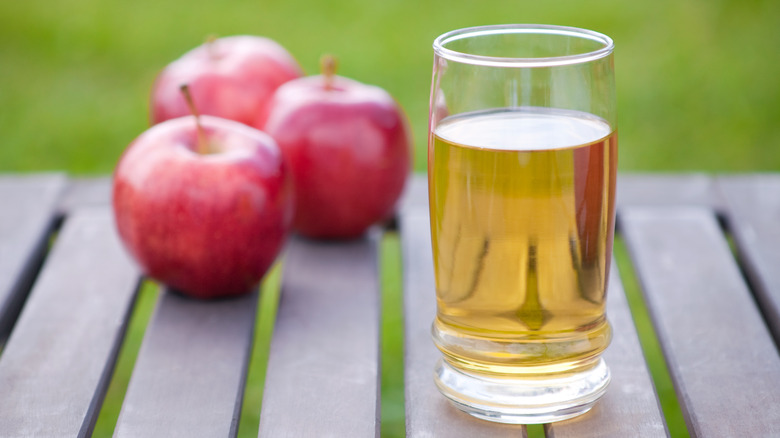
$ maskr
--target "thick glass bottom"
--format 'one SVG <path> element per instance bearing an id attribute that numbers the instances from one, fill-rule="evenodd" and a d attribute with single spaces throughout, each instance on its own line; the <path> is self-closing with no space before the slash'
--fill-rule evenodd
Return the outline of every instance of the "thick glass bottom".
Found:
<path id="1" fill-rule="evenodd" d="M 435 368 L 435 382 L 440 391 L 460 409 L 469 414 L 485 420 L 503 423 L 518 424 L 536 424 L 560 421 L 580 415 L 588 411 L 605 392 L 610 380 L 610 372 L 603 359 L 599 359 L 595 366 L 579 373 L 566 375 L 562 377 L 541 379 L 496 377 L 459 370 L 451 366 L 447 361 L 440 359 Z"/>

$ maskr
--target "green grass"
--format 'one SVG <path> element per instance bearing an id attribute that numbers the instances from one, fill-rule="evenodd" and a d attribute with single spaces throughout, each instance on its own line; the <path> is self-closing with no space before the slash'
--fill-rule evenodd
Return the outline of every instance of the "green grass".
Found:
<path id="1" fill-rule="evenodd" d="M 544 438 L 546 435 L 544 429 L 544 425 L 539 424 L 526 425 L 527 433 L 527 438 Z"/>
<path id="2" fill-rule="evenodd" d="M 138 292 L 132 315 L 128 325 L 123 344 L 118 355 L 115 369 L 103 404 L 93 431 L 93 437 L 109 437 L 113 435 L 114 430 L 129 381 L 143 338 L 146 328 L 150 320 L 159 295 L 159 286 L 151 281 L 144 281 Z"/>
<path id="3" fill-rule="evenodd" d="M 258 434 L 260 415 L 262 404 L 263 391 L 271 339 L 273 332 L 277 307 L 280 295 L 280 287 L 282 270 L 281 263 L 277 263 L 269 272 L 263 281 L 260 292 L 258 315 L 255 327 L 252 352 L 247 375 L 246 384 L 238 432 L 238 438 L 256 438 Z"/>
<path id="4" fill-rule="evenodd" d="M 614 253 L 627 299 L 638 334 L 644 357 L 651 375 L 660 403 L 669 433 L 673 438 L 685 438 L 690 437 L 681 409 L 663 354 L 659 341 L 656 337 L 648 309 L 641 294 L 641 288 L 631 263 L 628 250 L 621 237 L 617 236 L 614 243 Z"/>
<path id="5" fill-rule="evenodd" d="M 383 238 L 380 249 L 380 276 L 382 287 L 381 359 L 381 435 L 385 437 L 401 437 L 405 436 L 403 353 L 404 353 L 402 328 L 403 324 L 402 289 L 402 268 L 400 238 L 396 232 L 387 232 Z"/>
<path id="6" fill-rule="evenodd" d="M 611 35 L 616 42 L 616 66 L 619 103 L 622 170 L 670 170 L 740 171 L 780 169 L 780 104 L 780 63 L 775 53 L 780 36 L 780 1 L 679 0 L 582 2 L 578 0 L 547 2 L 499 0 L 489 2 L 342 0 L 323 2 L 292 0 L 206 2 L 139 0 L 131 3 L 82 0 L 49 2 L 35 0 L 0 2 L 0 131 L 4 134 L 0 155 L 0 171 L 65 170 L 81 174 L 110 173 L 124 147 L 147 126 L 148 91 L 159 69 L 212 34 L 225 35 L 246 33 L 269 36 L 287 47 L 308 73 L 316 73 L 319 56 L 325 52 L 339 55 L 342 74 L 386 88 L 406 108 L 414 134 L 417 170 L 424 170 L 428 99 L 432 61 L 431 42 L 439 34 L 458 27 L 495 23 L 516 22 L 554 23 L 595 29 Z"/>
<path id="7" fill-rule="evenodd" d="M 0 1 L 0 172 L 63 170 L 73 174 L 110 174 L 125 146 L 148 126 L 148 93 L 154 77 L 163 66 L 210 35 L 252 34 L 269 36 L 288 48 L 308 73 L 316 73 L 319 55 L 331 52 L 339 57 L 342 75 L 386 88 L 406 110 L 413 130 L 415 146 L 415 169 L 423 172 L 426 166 L 427 111 L 432 59 L 431 42 L 439 34 L 458 27 L 511 22 L 548 23 L 584 27 L 604 32 L 615 39 L 620 136 L 620 171 L 700 171 L 723 172 L 780 170 L 780 58 L 776 55 L 780 36 L 780 2 L 769 0 L 684 0 L 583 2 L 579 0 L 534 1 L 496 0 L 490 2 L 386 0 L 333 0 L 326 2 L 286 0 L 208 2 L 139 0 L 132 2 L 109 2 L 97 0 Z M 392 235 L 382 245 L 383 312 L 383 436 L 403 435 L 401 368 L 399 245 Z M 115 376 L 94 436 L 110 436 L 134 358 L 153 302 L 153 292 L 142 290 Z M 255 437 L 267 346 L 260 340 L 252 357 L 240 435 Z M 262 340 L 273 326 L 274 295 L 261 301 L 257 337 Z M 641 299 L 631 299 L 640 331 L 650 330 L 641 312 Z M 664 405 L 673 432 L 681 420 Z M 654 356 L 658 349 L 642 338 L 646 355 Z M 659 383 L 663 399 L 673 390 Z M 663 370 L 652 375 L 663 380 Z"/>

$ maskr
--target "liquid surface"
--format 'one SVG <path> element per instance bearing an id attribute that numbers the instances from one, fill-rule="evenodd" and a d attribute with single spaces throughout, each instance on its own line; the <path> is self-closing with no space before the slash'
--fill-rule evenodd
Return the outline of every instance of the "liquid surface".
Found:
<path id="1" fill-rule="evenodd" d="M 443 120 L 435 130 L 429 160 L 430 207 L 438 306 L 437 319 L 434 326 L 434 340 L 452 364 L 478 369 L 500 371 L 511 365 L 550 365 L 593 361 L 609 342 L 609 328 L 604 315 L 606 286 L 612 246 L 617 144 L 617 134 L 602 119 L 580 112 L 527 108 L 460 115 Z"/>

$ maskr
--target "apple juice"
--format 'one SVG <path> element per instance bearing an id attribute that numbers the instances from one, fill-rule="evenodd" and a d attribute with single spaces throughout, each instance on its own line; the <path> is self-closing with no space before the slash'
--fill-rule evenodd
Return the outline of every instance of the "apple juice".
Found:
<path id="1" fill-rule="evenodd" d="M 605 294 L 611 256 L 616 172 L 617 135 L 608 123 L 596 116 L 576 111 L 524 107 L 455 115 L 440 121 L 433 133 L 429 159 L 429 196 L 438 310 L 433 329 L 435 342 L 446 360 L 463 369 L 497 374 L 550 373 L 578 372 L 593 365 L 610 340 L 611 332 L 605 317 Z"/>

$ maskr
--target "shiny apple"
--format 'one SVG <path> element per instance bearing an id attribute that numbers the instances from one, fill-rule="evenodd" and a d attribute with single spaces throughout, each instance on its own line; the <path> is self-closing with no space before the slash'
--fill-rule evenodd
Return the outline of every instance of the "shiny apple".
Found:
<path id="1" fill-rule="evenodd" d="M 411 139 L 406 117 L 400 106 L 385 90 L 333 74 L 336 65 L 328 58 L 324 58 L 322 75 L 295 79 L 281 86 L 273 96 L 263 119 L 262 129 L 277 141 L 290 168 L 294 182 L 295 202 L 294 229 L 304 236 L 321 239 L 349 239 L 362 235 L 371 225 L 390 217 L 401 194 L 410 169 Z"/>
<path id="2" fill-rule="evenodd" d="M 179 90 L 181 84 L 188 84 L 200 113 L 230 119 L 252 126 L 257 126 L 257 118 L 276 89 L 282 84 L 303 74 L 299 65 L 286 49 L 271 39 L 255 36 L 238 35 L 214 39 L 188 52 L 164 68 L 156 79 L 152 89 L 150 115 L 152 124 L 191 114 Z"/>
<path id="3" fill-rule="evenodd" d="M 167 121 L 151 127 L 132 142 L 121 158 L 114 173 L 113 192 L 113 208 L 119 236 L 130 253 L 149 276 L 184 294 L 199 298 L 212 298 L 243 294 L 255 288 L 277 256 L 288 234 L 292 217 L 292 188 L 280 151 L 272 138 L 258 130 L 233 121 L 207 116 L 200 117 L 197 125 L 194 115 Z"/>

